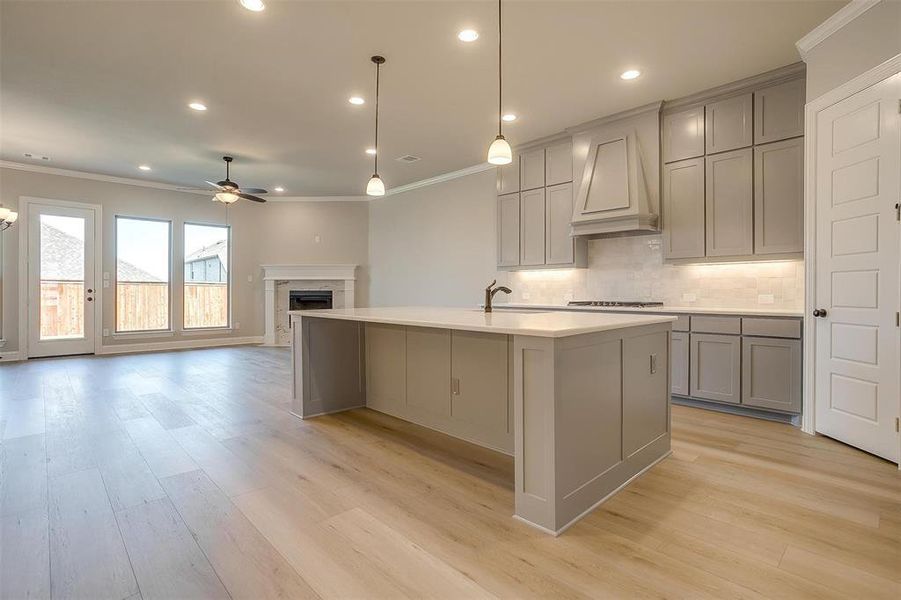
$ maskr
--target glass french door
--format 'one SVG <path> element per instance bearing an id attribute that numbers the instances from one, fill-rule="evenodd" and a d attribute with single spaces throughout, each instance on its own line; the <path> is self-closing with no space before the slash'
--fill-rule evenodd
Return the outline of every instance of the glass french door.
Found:
<path id="1" fill-rule="evenodd" d="M 89 209 L 38 204 L 31 204 L 28 217 L 29 323 L 28 357 L 38 357 L 93 353 L 95 338 L 96 301 L 94 244 L 95 238 L 95 212 Z"/>

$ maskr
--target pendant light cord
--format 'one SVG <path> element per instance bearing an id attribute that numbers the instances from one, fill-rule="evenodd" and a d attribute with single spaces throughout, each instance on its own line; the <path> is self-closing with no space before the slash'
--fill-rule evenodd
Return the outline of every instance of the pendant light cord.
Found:
<path id="1" fill-rule="evenodd" d="M 379 98 L 380 76 L 380 63 L 376 62 L 377 67 L 376 88 L 375 117 L 375 140 L 374 171 L 377 176 L 378 173 L 378 135 L 379 113 Z"/>
<path id="2" fill-rule="evenodd" d="M 498 97 L 499 101 L 498 108 L 498 135 L 502 135 L 502 7 L 501 9 L 502 0 L 498 0 L 498 84 L 499 92 Z"/>

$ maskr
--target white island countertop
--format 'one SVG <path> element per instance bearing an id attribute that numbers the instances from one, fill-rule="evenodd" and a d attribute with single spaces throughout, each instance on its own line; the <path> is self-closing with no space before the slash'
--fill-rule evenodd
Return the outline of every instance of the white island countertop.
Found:
<path id="1" fill-rule="evenodd" d="M 593 312 L 571 312 L 534 310 L 519 312 L 507 309 L 486 313 L 481 309 L 434 307 L 382 307 L 378 308 L 357 308 L 289 311 L 289 315 L 296 317 L 312 317 L 458 330 L 556 338 L 589 333 L 670 322 L 677 318 L 671 316 L 652 314 L 608 314 Z"/>

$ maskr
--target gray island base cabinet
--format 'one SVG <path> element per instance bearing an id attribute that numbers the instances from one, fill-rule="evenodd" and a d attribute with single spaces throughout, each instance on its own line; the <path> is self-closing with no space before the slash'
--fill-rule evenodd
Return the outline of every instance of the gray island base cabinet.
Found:
<path id="1" fill-rule="evenodd" d="M 514 456 L 514 517 L 555 536 L 670 453 L 670 331 L 673 318 L 659 315 L 581 315 L 484 313 L 461 309 L 442 309 L 451 317 L 399 319 L 379 316 L 403 314 L 401 309 L 339 309 L 330 311 L 292 311 L 294 414 L 304 419 L 363 406 Z M 546 323 L 568 319 L 581 327 L 571 333 L 541 329 Z M 608 323 L 594 331 L 580 324 Z"/>

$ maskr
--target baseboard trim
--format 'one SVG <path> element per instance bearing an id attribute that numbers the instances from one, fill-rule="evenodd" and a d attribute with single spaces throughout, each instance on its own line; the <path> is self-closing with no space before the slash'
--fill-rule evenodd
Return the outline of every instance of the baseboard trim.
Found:
<path id="1" fill-rule="evenodd" d="M 5 352 L 0 349 L 0 362 L 13 362 L 23 360 L 18 351 L 12 352 Z"/>
<path id="2" fill-rule="evenodd" d="M 680 397 L 673 395 L 672 400 L 673 404 L 737 415 L 790 424 L 796 426 L 800 425 L 800 415 L 767 411 L 762 409 L 711 402 L 689 398 Z"/>
<path id="3" fill-rule="evenodd" d="M 100 355 L 108 355 L 173 350 L 199 349 L 206 348 L 242 345 L 257 345 L 262 344 L 263 336 L 247 336 L 245 337 L 238 337 L 216 338 L 200 340 L 183 340 L 159 342 L 151 342 L 127 344 L 105 345 L 101 347 Z"/>

